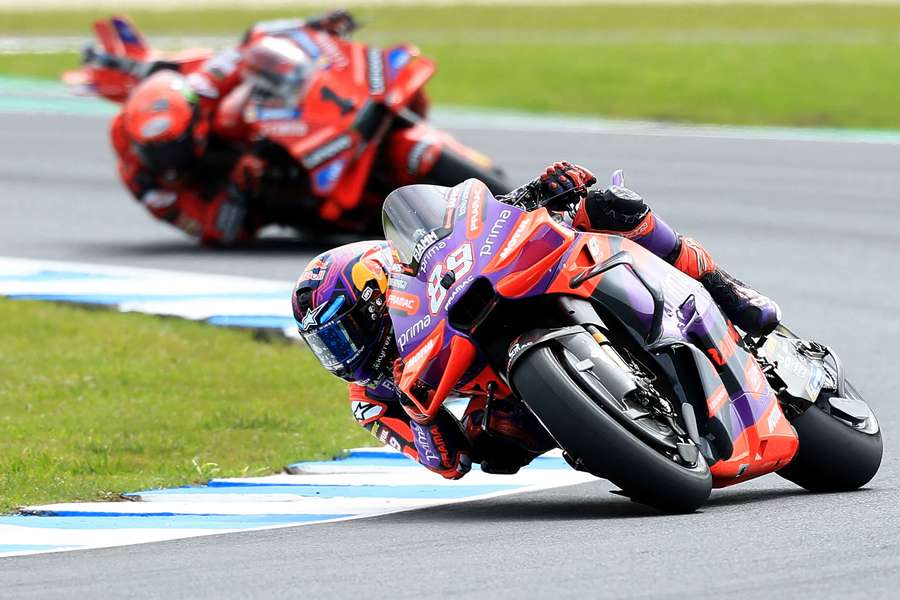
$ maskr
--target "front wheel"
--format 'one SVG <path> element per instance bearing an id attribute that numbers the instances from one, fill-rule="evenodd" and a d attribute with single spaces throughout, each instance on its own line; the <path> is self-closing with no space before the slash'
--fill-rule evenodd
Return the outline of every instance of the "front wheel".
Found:
<path id="1" fill-rule="evenodd" d="M 681 464 L 674 458 L 651 446 L 627 428 L 573 379 L 551 347 L 543 346 L 531 350 L 519 360 L 510 376 L 522 399 L 570 457 L 574 458 L 586 471 L 609 480 L 622 488 L 632 499 L 670 513 L 692 512 L 704 504 L 710 495 L 712 482 L 709 468 L 701 455 L 692 465 Z"/>

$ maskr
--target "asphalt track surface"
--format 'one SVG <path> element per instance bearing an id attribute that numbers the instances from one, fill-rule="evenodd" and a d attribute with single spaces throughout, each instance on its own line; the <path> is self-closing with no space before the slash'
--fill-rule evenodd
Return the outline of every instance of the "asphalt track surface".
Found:
<path id="1" fill-rule="evenodd" d="M 853 379 L 878 413 L 885 435 L 885 459 L 877 478 L 864 490 L 848 494 L 810 495 L 774 475 L 716 492 L 703 510 L 690 516 L 662 516 L 610 493 L 606 482 L 344 523 L 245 533 L 100 550 L 0 559 L 0 594 L 4 597 L 361 597 L 757 597 L 894 597 L 900 583 L 900 500 L 894 431 L 900 431 L 896 343 L 900 244 L 898 145 L 729 139 L 625 134 L 603 135 L 457 130 L 458 137 L 497 158 L 517 181 L 527 179 L 547 162 L 564 157 L 591 166 L 600 174 L 625 167 L 629 183 L 679 229 L 704 241 L 728 269 L 780 300 L 787 323 L 799 332 L 829 343 L 842 354 Z M 103 120 L 92 117 L 0 116 L 0 255 L 96 262 L 294 279 L 317 246 L 309 243 L 268 242 L 256 250 L 206 251 L 145 216 L 116 182 Z"/>

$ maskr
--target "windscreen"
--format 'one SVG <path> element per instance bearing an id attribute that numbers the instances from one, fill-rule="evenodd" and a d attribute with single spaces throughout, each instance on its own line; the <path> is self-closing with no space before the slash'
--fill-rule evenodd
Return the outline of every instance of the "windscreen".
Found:
<path id="1" fill-rule="evenodd" d="M 430 185 L 412 185 L 397 189 L 388 196 L 383 206 L 382 215 L 385 236 L 392 244 L 401 262 L 417 270 L 419 261 L 426 250 L 432 245 L 449 234 L 453 230 L 445 225 L 450 221 L 447 217 L 449 188 Z"/>

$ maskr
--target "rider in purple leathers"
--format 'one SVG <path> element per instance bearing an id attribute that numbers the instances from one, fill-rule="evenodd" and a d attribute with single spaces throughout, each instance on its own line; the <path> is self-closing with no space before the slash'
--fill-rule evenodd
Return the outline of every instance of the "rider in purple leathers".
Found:
<path id="1" fill-rule="evenodd" d="M 501 392 L 492 403 L 486 430 L 483 426 L 485 399 L 484 392 L 461 390 L 470 400 L 461 422 L 444 408 L 425 426 L 411 420 L 402 406 L 409 403 L 397 386 L 403 367 L 396 346 L 387 306 L 388 282 L 393 260 L 389 243 L 382 241 L 352 243 L 319 255 L 309 263 L 293 290 L 293 312 L 303 338 L 326 369 L 350 383 L 350 400 L 354 417 L 382 443 L 394 447 L 445 478 L 457 479 L 466 473 L 474 460 L 486 472 L 511 473 L 556 445 L 524 404 L 504 399 Z M 629 238 L 702 283 L 733 324 L 749 334 L 762 335 L 773 331 L 781 318 L 777 304 L 724 272 L 698 241 L 679 235 L 650 209 L 639 195 L 621 186 L 586 191 L 597 180 L 586 168 L 560 161 L 547 168 L 537 179 L 498 199 L 524 207 L 539 205 L 552 198 L 551 206 L 563 206 L 565 200 L 578 199 L 573 225 L 578 229 L 615 234 Z"/>

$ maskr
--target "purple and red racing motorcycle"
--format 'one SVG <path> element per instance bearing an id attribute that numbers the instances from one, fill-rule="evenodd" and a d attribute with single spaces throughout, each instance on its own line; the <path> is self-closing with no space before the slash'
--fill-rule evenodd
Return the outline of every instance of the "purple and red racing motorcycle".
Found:
<path id="1" fill-rule="evenodd" d="M 612 481 L 630 498 L 668 512 L 691 512 L 705 503 L 713 487 L 723 487 L 775 472 L 811 491 L 839 491 L 863 487 L 875 474 L 881 462 L 882 441 L 876 416 L 845 377 L 841 361 L 829 347 L 797 337 L 784 327 L 765 337 L 742 336 L 723 315 L 703 286 L 636 244 L 620 236 L 574 231 L 563 213 L 552 212 L 544 205 L 524 208 L 499 202 L 480 181 L 472 179 L 452 188 L 424 185 L 407 186 L 391 193 L 383 207 L 383 227 L 401 263 L 391 277 L 388 304 L 405 370 L 398 384 L 411 401 L 406 407 L 414 421 L 427 422 L 452 393 L 479 393 L 487 395 L 487 412 L 494 397 L 513 397 L 524 403 L 554 438 L 572 467 Z M 612 182 L 622 185 L 621 171 Z"/>

